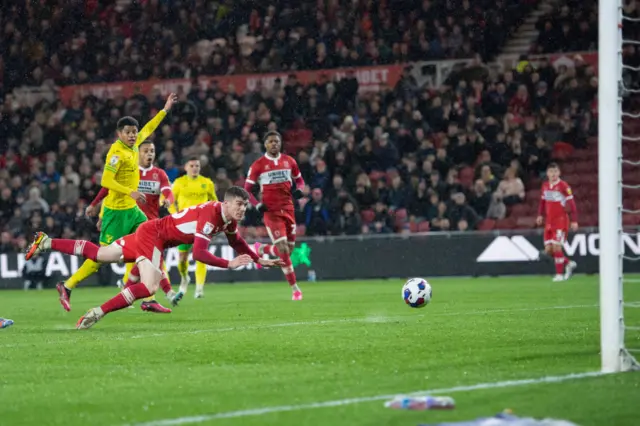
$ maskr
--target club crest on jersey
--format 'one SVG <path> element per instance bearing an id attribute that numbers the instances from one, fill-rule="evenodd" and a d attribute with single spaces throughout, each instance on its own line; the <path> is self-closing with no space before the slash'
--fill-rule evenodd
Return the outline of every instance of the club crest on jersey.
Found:
<path id="1" fill-rule="evenodd" d="M 265 165 L 265 170 L 270 170 L 270 166 L 269 165 Z"/>
<path id="2" fill-rule="evenodd" d="M 284 161 L 284 167 L 288 167 L 287 168 L 289 167 L 289 163 L 288 161 Z"/>
<path id="3" fill-rule="evenodd" d="M 119 161 L 119 156 L 115 155 L 113 155 L 110 159 L 109 163 L 111 167 L 112 166 L 115 166 Z"/>
<path id="4" fill-rule="evenodd" d="M 212 233 L 214 229 L 214 225 L 208 222 L 206 222 L 203 228 L 203 232 L 206 236 L 207 235 Z"/>

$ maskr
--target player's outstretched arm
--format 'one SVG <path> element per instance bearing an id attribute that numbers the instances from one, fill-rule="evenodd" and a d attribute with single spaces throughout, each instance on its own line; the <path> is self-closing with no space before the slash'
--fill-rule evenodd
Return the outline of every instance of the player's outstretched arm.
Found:
<path id="1" fill-rule="evenodd" d="M 544 221 L 545 201 L 542 194 L 541 197 L 538 210 L 538 215 L 536 219 L 536 222 L 538 226 L 542 225 Z"/>
<path id="2" fill-rule="evenodd" d="M 85 214 L 90 217 L 96 216 L 99 211 L 99 206 L 102 200 L 108 195 L 109 191 L 106 187 L 102 187 L 96 196 L 91 202 L 89 206 L 86 209 Z"/>
<path id="3" fill-rule="evenodd" d="M 299 199 L 304 196 L 303 191 L 304 186 L 305 188 L 305 183 L 302 177 L 301 172 L 297 163 L 293 159 L 292 173 L 294 181 L 296 188 L 292 193 L 292 194 L 295 199 Z"/>
<path id="4" fill-rule="evenodd" d="M 255 197 L 252 192 L 255 185 L 254 181 L 246 180 L 244 184 L 244 189 L 248 192 L 249 196 L 249 200 L 252 206 L 257 207 L 262 205 Z M 267 209 L 261 209 L 261 211 L 265 211 Z"/>
<path id="5" fill-rule="evenodd" d="M 252 262 L 251 256 L 245 254 L 237 257 L 230 261 L 217 257 L 212 254 L 208 251 L 209 240 L 203 237 L 196 236 L 193 246 L 193 260 L 209 265 L 227 269 L 234 269 L 248 264 Z"/>
<path id="6" fill-rule="evenodd" d="M 150 136 L 156 129 L 164 119 L 173 106 L 177 101 L 177 96 L 175 93 L 171 93 L 168 97 L 164 107 L 160 112 L 141 129 L 138 135 L 136 142 L 136 146 L 138 146 Z"/>

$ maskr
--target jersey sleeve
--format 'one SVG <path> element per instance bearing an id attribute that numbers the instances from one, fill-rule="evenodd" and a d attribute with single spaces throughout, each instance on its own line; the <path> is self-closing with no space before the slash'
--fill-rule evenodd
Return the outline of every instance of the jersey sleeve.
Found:
<path id="1" fill-rule="evenodd" d="M 136 188 L 130 188 L 116 181 L 115 177 L 122 164 L 121 154 L 118 149 L 112 146 L 112 147 L 107 154 L 106 161 L 103 171 L 101 182 L 101 186 L 110 190 L 127 195 L 138 189 Z"/>
<path id="2" fill-rule="evenodd" d="M 138 134 L 136 142 L 136 146 L 138 146 L 148 138 L 156 129 L 167 115 L 166 111 L 163 109 L 151 120 L 142 128 Z"/>
<path id="3" fill-rule="evenodd" d="M 261 171 L 261 167 L 258 161 L 255 161 L 251 166 L 248 172 L 246 182 L 252 185 L 256 184 L 258 182 Z"/>
<path id="4" fill-rule="evenodd" d="M 291 162 L 292 166 L 291 168 L 292 178 L 295 180 L 302 177 L 301 172 L 297 163 L 295 160 L 296 159 L 291 158 Z"/>
<path id="5" fill-rule="evenodd" d="M 196 229 L 195 238 L 200 238 L 210 242 L 211 238 L 211 234 L 214 228 L 215 214 L 214 204 L 210 203 L 203 206 L 199 208 L 197 208 L 198 214 Z"/>
<path id="6" fill-rule="evenodd" d="M 175 199 L 173 193 L 172 188 L 167 175 L 165 171 L 159 168 L 160 191 L 165 198 L 169 200 L 170 204 L 174 204 Z"/>

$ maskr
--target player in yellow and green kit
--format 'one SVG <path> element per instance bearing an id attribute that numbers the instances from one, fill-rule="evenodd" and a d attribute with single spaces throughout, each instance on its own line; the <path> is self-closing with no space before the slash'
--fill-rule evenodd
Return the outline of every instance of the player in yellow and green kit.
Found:
<path id="1" fill-rule="evenodd" d="M 172 189 L 175 200 L 175 210 L 177 211 L 209 201 L 218 201 L 215 191 L 215 185 L 210 179 L 200 175 L 201 166 L 200 161 L 196 156 L 187 160 L 185 164 L 185 169 L 186 175 L 176 179 L 173 184 Z M 179 256 L 178 270 L 181 276 L 180 291 L 186 294 L 190 279 L 188 271 L 188 258 L 191 244 L 178 245 Z M 195 273 L 196 283 L 196 288 L 195 297 L 200 298 L 204 296 L 204 285 L 206 278 L 207 267 L 204 263 L 196 262 L 196 269 Z"/>
<path id="2" fill-rule="evenodd" d="M 118 239 L 134 232 L 138 226 L 147 220 L 146 216 L 137 206 L 136 202 L 144 202 L 145 196 L 138 189 L 139 177 L 138 160 L 139 154 L 138 149 L 140 144 L 148 138 L 160 124 L 177 100 L 177 96 L 172 93 L 168 98 L 163 109 L 139 131 L 139 124 L 133 117 L 122 117 L 117 124 L 117 132 L 118 140 L 112 144 L 107 154 L 101 182 L 101 186 L 110 190 L 103 202 L 103 209 L 101 215 L 102 222 L 100 236 L 100 245 L 109 245 Z M 83 280 L 97 271 L 101 267 L 99 263 L 87 259 L 78 270 L 66 282 L 57 284 L 57 288 L 63 308 L 68 312 L 71 308 L 70 301 L 71 291 Z M 127 264 L 124 280 L 126 282 L 133 265 Z"/>

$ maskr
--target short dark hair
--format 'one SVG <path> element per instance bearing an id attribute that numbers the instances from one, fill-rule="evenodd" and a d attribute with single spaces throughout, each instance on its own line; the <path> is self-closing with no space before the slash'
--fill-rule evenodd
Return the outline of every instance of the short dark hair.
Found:
<path id="1" fill-rule="evenodd" d="M 149 144 L 153 145 L 153 141 L 150 139 L 146 139 L 137 146 L 142 147 L 144 145 Z"/>
<path id="2" fill-rule="evenodd" d="M 240 198 L 244 201 L 248 201 L 249 199 L 249 193 L 244 189 L 238 186 L 231 186 L 231 187 L 227 189 L 224 195 L 225 200 L 233 198 Z"/>
<path id="3" fill-rule="evenodd" d="M 263 140 L 265 143 L 270 136 L 275 136 L 279 138 L 282 143 L 282 137 L 280 133 L 272 130 L 273 131 L 269 131 L 264 135 Z"/>
<path id="4" fill-rule="evenodd" d="M 139 122 L 134 118 L 130 116 L 127 116 L 120 118 L 117 123 L 117 128 L 118 132 L 123 130 L 125 126 L 134 126 L 139 129 Z"/>
<path id="5" fill-rule="evenodd" d="M 548 164 L 547 169 L 548 170 L 553 168 L 560 169 L 559 165 L 557 163 L 553 162 L 552 162 Z"/>
<path id="6" fill-rule="evenodd" d="M 193 161 L 200 161 L 200 157 L 195 155 L 188 157 L 185 162 L 185 165 L 190 162 Z"/>

